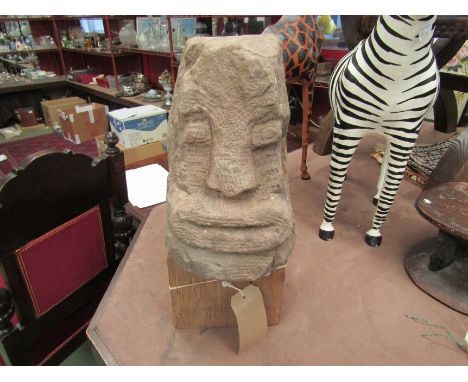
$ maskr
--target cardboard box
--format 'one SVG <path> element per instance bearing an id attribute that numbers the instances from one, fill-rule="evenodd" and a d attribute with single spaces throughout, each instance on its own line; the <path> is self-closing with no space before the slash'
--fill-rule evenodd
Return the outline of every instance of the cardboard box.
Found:
<path id="1" fill-rule="evenodd" d="M 167 132 L 167 111 L 153 105 L 146 105 L 132 108 L 125 108 L 113 111 L 109 113 L 109 119 L 111 130 L 115 132 L 125 147 L 128 148 L 163 140 Z"/>
<path id="2" fill-rule="evenodd" d="M 63 132 L 64 138 L 75 143 L 79 144 L 86 141 L 93 140 L 96 136 L 104 134 L 108 131 L 108 106 L 96 103 L 84 105 L 77 105 L 73 107 L 59 109 L 60 122 Z"/>
<path id="3" fill-rule="evenodd" d="M 124 160 L 126 168 L 135 163 L 151 158 L 155 158 L 160 156 L 166 153 L 164 147 L 160 141 L 156 141 L 158 142 L 154 142 L 130 148 L 125 147 L 120 141 L 117 146 L 124 154 Z M 95 139 L 97 146 L 98 152 L 101 157 L 105 150 L 104 135 L 98 135 Z"/>
<path id="4" fill-rule="evenodd" d="M 67 98 L 64 98 L 48 101 L 41 102 L 41 104 L 44 116 L 44 122 L 47 126 L 52 127 L 54 123 L 58 122 L 59 124 L 60 120 L 58 113 L 58 110 L 62 108 L 75 106 L 76 105 L 84 105 L 87 103 L 84 99 L 77 97 L 71 97 Z"/>
<path id="5" fill-rule="evenodd" d="M 15 113 L 19 120 L 22 127 L 27 127 L 37 125 L 37 118 L 33 107 L 27 107 L 23 108 L 19 108 L 15 110 Z"/>

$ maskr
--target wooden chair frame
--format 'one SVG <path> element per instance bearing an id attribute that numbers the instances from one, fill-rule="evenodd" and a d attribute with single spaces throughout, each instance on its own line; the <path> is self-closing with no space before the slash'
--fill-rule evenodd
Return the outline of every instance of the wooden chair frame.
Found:
<path id="1" fill-rule="evenodd" d="M 97 305 L 126 249 L 133 234 L 132 220 L 126 213 L 124 207 L 128 201 L 123 154 L 116 146 L 118 139 L 114 133 L 108 133 L 105 140 L 107 147 L 102 159 L 96 160 L 82 154 L 75 154 L 67 150 L 63 152 L 42 151 L 29 157 L 16 169 L 0 181 L 0 263 L 5 274 L 8 290 L 0 287 L 0 341 L 11 363 L 17 365 L 30 365 L 35 363 L 31 361 L 29 352 L 38 338 L 47 334 L 48 328 L 61 327 L 66 333 L 68 322 L 81 322 L 85 313 L 89 313 L 92 306 Z M 107 268 L 83 286 L 79 288 L 57 305 L 40 317 L 36 314 L 15 254 L 20 247 L 89 210 L 99 205 L 107 263 Z M 86 319 L 82 326 L 69 336 L 42 360 L 38 364 L 58 364 L 70 354 L 78 344 L 85 339 L 85 331 L 87 324 Z M 13 315 L 12 302 L 14 303 L 20 324 L 13 327 L 10 320 Z"/>

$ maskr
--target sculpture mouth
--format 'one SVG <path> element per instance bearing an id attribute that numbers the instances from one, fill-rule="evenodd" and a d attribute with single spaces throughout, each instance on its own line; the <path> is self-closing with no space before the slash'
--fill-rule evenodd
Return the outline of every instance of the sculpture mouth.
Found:
<path id="1" fill-rule="evenodd" d="M 217 252 L 230 253 L 255 253 L 271 251 L 277 247 L 289 237 L 293 230 L 292 212 L 285 201 L 279 199 L 272 203 L 266 203 L 259 201 L 249 208 L 242 208 L 238 206 L 225 206 L 221 209 L 219 205 L 214 208 L 200 207 L 203 205 L 194 200 L 175 209 L 171 207 L 169 226 L 175 236 L 189 245 Z"/>
<path id="2" fill-rule="evenodd" d="M 240 227 L 213 225 L 199 225 L 188 221 L 180 222 L 171 223 L 171 229 L 177 237 L 188 245 L 216 252 L 225 253 L 264 253 L 273 250 L 283 243 L 290 235 L 293 231 L 293 226 L 288 224 L 285 220 L 284 224 L 252 225 Z"/>
<path id="3" fill-rule="evenodd" d="M 239 229 L 245 229 L 264 228 L 272 226 L 275 223 L 270 221 L 260 220 L 254 221 L 248 220 L 242 217 L 235 218 L 229 217 L 220 217 L 214 218 L 206 216 L 200 215 L 193 216 L 193 215 L 185 220 L 189 223 L 196 225 L 202 228 L 216 228 Z"/>

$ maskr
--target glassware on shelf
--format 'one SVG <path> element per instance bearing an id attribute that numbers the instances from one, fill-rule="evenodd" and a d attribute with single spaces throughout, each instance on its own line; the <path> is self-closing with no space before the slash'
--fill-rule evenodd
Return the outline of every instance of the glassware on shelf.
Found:
<path id="1" fill-rule="evenodd" d="M 152 50 L 158 50 L 159 46 L 160 34 L 160 23 L 158 23 L 153 20 L 151 20 L 149 29 L 147 33 L 147 38 L 148 42 L 147 45 L 147 49 Z"/>
<path id="2" fill-rule="evenodd" d="M 234 19 L 235 18 L 229 17 L 225 18 L 224 19 L 224 28 L 222 34 L 222 36 L 236 36 L 238 35 L 237 30 L 237 26 Z"/>
<path id="3" fill-rule="evenodd" d="M 100 43 L 100 47 L 102 51 L 109 51 L 110 49 L 110 45 L 108 40 L 106 39 L 102 39 Z"/>
<path id="4" fill-rule="evenodd" d="M 46 45 L 48 50 L 49 49 L 55 49 L 57 47 L 55 41 L 52 36 L 47 36 Z"/>
<path id="5" fill-rule="evenodd" d="M 82 48 L 84 45 L 85 32 L 84 31 L 81 27 L 70 27 L 69 30 L 69 35 L 71 42 L 69 47 L 74 48 Z"/>
<path id="6" fill-rule="evenodd" d="M 22 78 L 14 74 L 10 73 L 5 69 L 0 69 L 0 84 L 7 83 L 15 82 L 23 80 L 22 79 Z"/>
<path id="7" fill-rule="evenodd" d="M 39 50 L 44 49 L 54 49 L 57 47 L 55 41 L 52 37 L 48 35 L 44 35 L 34 39 L 34 48 Z"/>
<path id="8" fill-rule="evenodd" d="M 218 18 L 217 17 L 213 17 L 212 20 L 212 36 L 215 37 L 217 36 L 218 20 Z"/>
<path id="9" fill-rule="evenodd" d="M 159 76 L 158 81 L 166 92 L 166 93 L 163 98 L 163 103 L 162 108 L 166 109 L 170 109 L 172 105 L 172 96 L 171 92 L 173 89 L 173 85 L 171 76 L 168 70 L 167 69 Z"/>
<path id="10" fill-rule="evenodd" d="M 208 34 L 208 29 L 207 24 L 201 21 L 197 21 L 195 27 L 195 36 L 203 37 L 207 37 L 211 35 Z"/>
<path id="11" fill-rule="evenodd" d="M 119 32 L 119 38 L 122 44 L 126 47 L 132 47 L 137 45 L 136 36 L 136 31 L 132 23 L 129 22 L 123 26 Z"/>
<path id="12" fill-rule="evenodd" d="M 165 52 L 168 52 L 170 49 L 169 43 L 168 26 L 167 16 L 161 16 L 160 27 L 160 34 L 159 45 L 158 50 Z"/>
<path id="13" fill-rule="evenodd" d="M 15 43 L 15 50 L 17 51 L 21 51 L 23 49 L 23 45 L 20 39 L 17 39 Z"/>
<path id="14" fill-rule="evenodd" d="M 22 69 L 19 75 L 22 79 L 27 79 L 28 77 L 28 69 Z"/>
<path id="15" fill-rule="evenodd" d="M 38 56 L 34 53 L 28 53 L 27 58 L 26 56 L 25 61 L 29 62 L 31 65 L 36 66 L 39 64 Z"/>
<path id="16" fill-rule="evenodd" d="M 91 50 L 93 47 L 93 41 L 91 37 L 86 37 L 84 41 L 84 48 L 88 50 Z"/>
<path id="17" fill-rule="evenodd" d="M 143 49 L 148 49 L 149 40 L 148 39 L 148 33 L 144 32 L 141 32 L 137 34 L 136 39 L 138 47 L 138 48 Z"/>
<path id="18" fill-rule="evenodd" d="M 10 38 L 7 34 L 0 31 L 0 52 L 6 52 L 10 51 L 10 47 L 9 44 Z"/>
<path id="19" fill-rule="evenodd" d="M 64 47 L 69 47 L 68 42 L 69 41 L 68 32 L 67 30 L 61 30 L 60 33 L 60 38 L 61 46 Z"/>
<path id="20" fill-rule="evenodd" d="M 182 51 L 184 47 L 186 42 L 186 38 L 184 34 L 184 29 L 182 24 L 178 24 L 176 27 L 175 32 L 175 36 L 174 51 L 176 52 L 180 52 Z"/>
<path id="21" fill-rule="evenodd" d="M 130 72 L 130 85 L 135 91 L 139 93 L 147 91 L 149 89 L 149 85 L 148 80 L 143 74 L 134 72 Z"/>

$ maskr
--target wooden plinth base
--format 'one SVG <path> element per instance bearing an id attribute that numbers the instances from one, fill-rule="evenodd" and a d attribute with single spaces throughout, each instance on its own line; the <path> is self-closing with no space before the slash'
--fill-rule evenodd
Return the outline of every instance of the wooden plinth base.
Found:
<path id="1" fill-rule="evenodd" d="M 175 328 L 182 329 L 226 327 L 236 326 L 236 320 L 231 307 L 231 298 L 237 291 L 231 288 L 226 288 L 221 285 L 221 281 L 216 280 L 210 281 L 186 271 L 176 264 L 168 257 L 167 262 L 173 314 L 173 323 Z M 285 267 L 275 270 L 268 276 L 257 280 L 250 283 L 260 288 L 264 300 L 268 325 L 278 325 L 280 320 L 283 296 L 283 289 L 285 277 Z M 245 288 L 250 282 L 234 282 L 232 284 L 238 288 Z"/>

